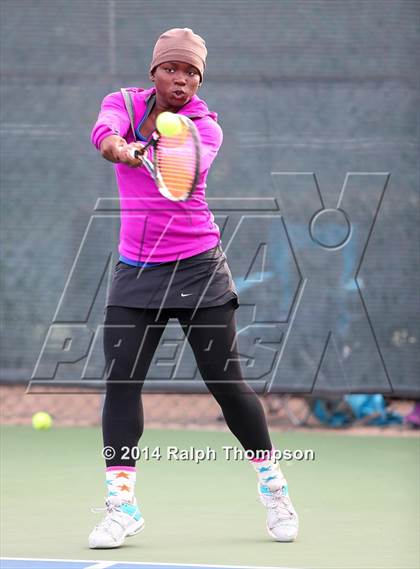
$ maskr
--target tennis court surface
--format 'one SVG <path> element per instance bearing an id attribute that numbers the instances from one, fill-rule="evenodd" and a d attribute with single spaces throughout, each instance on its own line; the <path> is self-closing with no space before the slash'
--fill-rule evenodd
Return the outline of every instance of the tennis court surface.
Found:
<path id="1" fill-rule="evenodd" d="M 360 436 L 296 431 L 272 434 L 276 448 L 314 449 L 314 461 L 281 462 L 289 483 L 291 495 L 301 520 L 301 531 L 296 543 L 283 544 L 272 541 L 265 529 L 265 510 L 257 499 L 255 475 L 247 461 L 226 461 L 221 452 L 223 445 L 235 445 L 234 437 L 228 432 L 148 429 L 142 439 L 142 446 L 213 448 L 217 451 L 217 459 L 203 462 L 159 460 L 139 461 L 136 492 L 146 522 L 145 531 L 128 539 L 123 548 L 111 550 L 89 550 L 87 544 L 88 534 L 102 516 L 91 513 L 90 508 L 103 506 L 105 490 L 103 461 L 101 457 L 101 433 L 98 427 L 58 427 L 41 432 L 22 426 L 3 426 L 1 445 L 1 556 L 5 558 L 25 558 L 29 561 L 3 559 L 1 569 L 84 569 L 88 567 L 120 569 L 198 566 L 223 567 L 242 566 L 305 569 L 419 569 L 418 537 L 419 533 L 419 439 L 411 436 Z"/>

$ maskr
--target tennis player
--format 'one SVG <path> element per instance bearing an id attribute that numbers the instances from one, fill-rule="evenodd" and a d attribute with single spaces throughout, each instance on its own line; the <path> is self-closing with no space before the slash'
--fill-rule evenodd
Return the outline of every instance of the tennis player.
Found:
<path id="1" fill-rule="evenodd" d="M 196 94 L 203 81 L 207 52 L 204 40 L 190 29 L 175 28 L 162 34 L 155 45 L 150 70 L 153 87 L 145 90 L 138 88 L 128 88 L 134 109 L 135 137 L 130 127 L 130 118 L 121 92 L 111 93 L 104 98 L 98 118 L 92 132 L 92 141 L 105 159 L 114 163 L 120 198 L 121 214 L 119 260 L 115 267 L 105 311 L 104 347 L 107 382 L 102 421 L 104 447 L 113 449 L 106 461 L 107 496 L 104 519 L 90 532 L 89 543 L 90 548 L 113 548 L 121 546 L 125 539 L 143 530 L 144 520 L 135 499 L 136 460 L 123 449 L 136 447 L 143 432 L 142 389 L 149 366 L 169 318 L 177 318 L 191 346 L 202 378 L 220 406 L 228 427 L 246 451 L 251 451 L 257 458 L 250 461 L 257 474 L 258 495 L 267 509 L 267 530 L 276 541 L 294 541 L 298 531 L 298 518 L 290 500 L 286 481 L 275 459 L 262 404 L 255 393 L 244 380 L 237 351 L 235 313 L 239 305 L 237 292 L 221 245 L 219 229 L 205 199 L 206 177 L 222 143 L 222 132 L 216 116 Z M 163 110 L 186 115 L 194 120 L 201 142 L 201 166 L 198 186 L 186 202 L 174 202 L 162 196 L 141 158 L 134 158 L 133 148 L 139 149 L 146 144 L 155 128 L 156 118 Z"/>

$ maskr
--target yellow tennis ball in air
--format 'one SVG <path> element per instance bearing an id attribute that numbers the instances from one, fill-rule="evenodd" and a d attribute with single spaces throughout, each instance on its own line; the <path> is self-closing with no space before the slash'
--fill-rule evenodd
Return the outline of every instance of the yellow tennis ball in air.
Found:
<path id="1" fill-rule="evenodd" d="M 182 129 L 182 123 L 180 118 L 175 114 L 167 111 L 159 114 L 156 120 L 156 127 L 160 134 L 164 136 L 170 137 L 175 136 L 181 133 Z"/>
<path id="2" fill-rule="evenodd" d="M 39 430 L 47 430 L 51 427 L 53 422 L 51 417 L 48 413 L 44 412 L 38 412 L 33 415 L 32 420 L 32 424 L 34 429 Z"/>

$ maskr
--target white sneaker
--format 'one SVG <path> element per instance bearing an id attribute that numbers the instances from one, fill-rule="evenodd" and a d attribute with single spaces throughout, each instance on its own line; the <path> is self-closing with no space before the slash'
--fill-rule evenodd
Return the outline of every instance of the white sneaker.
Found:
<path id="1" fill-rule="evenodd" d="M 299 523 L 298 516 L 293 506 L 288 493 L 287 481 L 283 478 L 281 482 L 281 487 L 277 489 L 270 489 L 266 486 L 261 486 L 258 483 L 258 490 L 260 501 L 267 507 L 267 530 L 271 537 L 280 542 L 290 542 L 296 539 L 298 532 Z"/>
<path id="2" fill-rule="evenodd" d="M 89 548 L 116 548 L 121 546 L 124 542 L 126 537 L 134 535 L 140 532 L 144 527 L 145 522 L 140 512 L 135 499 L 133 503 L 128 503 L 115 496 L 110 496 L 106 501 L 106 508 L 93 508 L 92 512 L 96 513 L 106 511 L 106 516 L 99 524 L 95 526 L 89 536 Z"/>

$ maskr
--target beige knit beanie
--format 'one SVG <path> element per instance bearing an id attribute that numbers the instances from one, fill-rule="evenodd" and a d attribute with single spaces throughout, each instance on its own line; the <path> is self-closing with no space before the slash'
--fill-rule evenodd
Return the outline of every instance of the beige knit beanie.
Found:
<path id="1" fill-rule="evenodd" d="M 188 28 L 174 28 L 163 33 L 158 39 L 154 48 L 152 62 L 150 68 L 150 75 L 158 65 L 168 61 L 179 61 L 193 65 L 199 70 L 202 82 L 204 72 L 207 53 L 204 39 Z"/>

